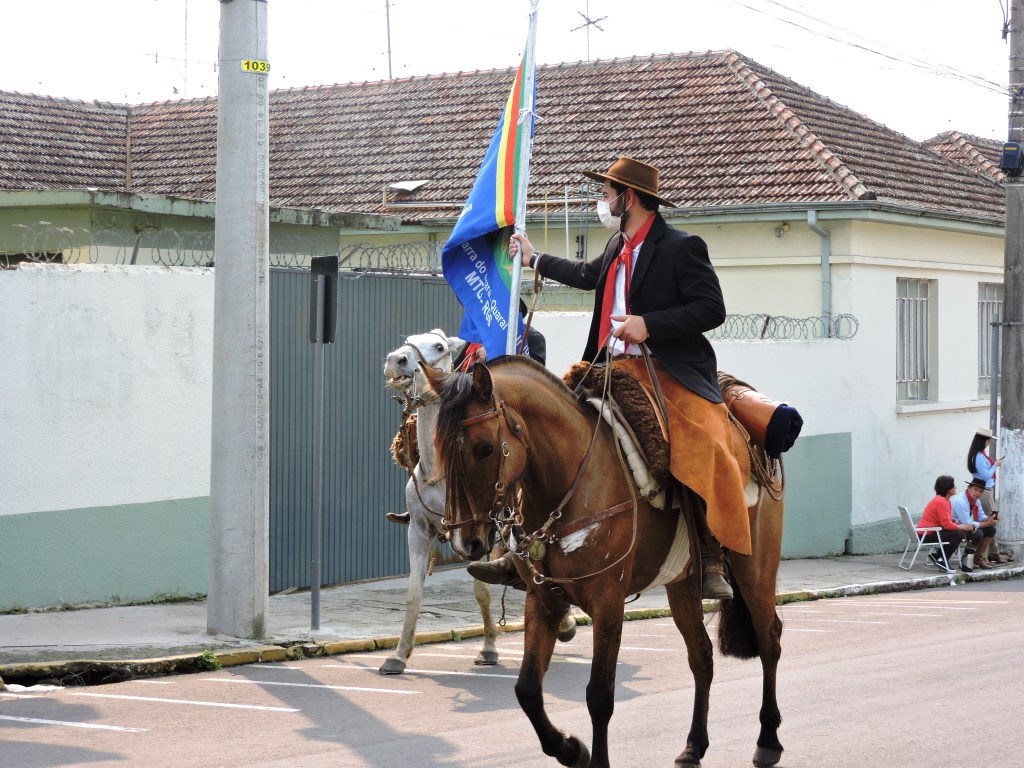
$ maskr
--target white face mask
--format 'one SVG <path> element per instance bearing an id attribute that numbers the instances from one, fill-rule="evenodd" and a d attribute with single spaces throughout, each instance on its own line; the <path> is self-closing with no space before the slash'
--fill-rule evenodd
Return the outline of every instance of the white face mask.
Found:
<path id="1" fill-rule="evenodd" d="M 611 214 L 610 209 L 610 205 L 607 201 L 601 200 L 596 203 L 597 209 L 597 215 L 603 226 L 614 231 L 619 231 L 621 222 L 620 218 Z"/>

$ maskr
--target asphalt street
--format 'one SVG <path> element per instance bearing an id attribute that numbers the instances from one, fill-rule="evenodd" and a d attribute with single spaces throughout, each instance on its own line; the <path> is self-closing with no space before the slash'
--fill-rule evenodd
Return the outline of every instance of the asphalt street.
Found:
<path id="1" fill-rule="evenodd" d="M 405 675 L 382 678 L 376 671 L 386 652 L 377 651 L 147 679 L 83 688 L 28 688 L 0 694 L 0 752 L 4 766 L 230 766 L 384 768 L 388 767 L 503 768 L 557 765 L 544 756 L 514 697 L 513 684 L 521 661 L 522 633 L 500 637 L 501 662 L 495 667 L 475 667 L 476 641 L 446 642 L 418 648 Z M 986 768 L 1010 768 L 1024 764 L 1024 745 L 1011 693 L 1024 689 L 1024 668 L 1018 662 L 1024 634 L 1024 581 L 1017 579 L 790 603 L 779 608 L 785 624 L 779 687 L 785 767 L 933 766 L 936 756 L 963 753 L 965 734 L 983 725 L 986 738 L 971 751 Z M 626 622 L 617 675 L 616 709 L 610 732 L 613 766 L 670 766 L 683 747 L 692 703 L 692 685 L 682 640 L 667 617 Z M 709 724 L 711 742 L 704 768 L 749 765 L 756 735 L 761 679 L 758 662 L 717 657 Z M 575 641 L 558 647 L 545 683 L 547 710 L 557 726 L 591 740 L 584 694 L 589 673 L 590 627 L 581 627 Z M 982 694 L 979 678 L 995 693 Z M 708 615 L 712 635 L 717 616 Z"/>

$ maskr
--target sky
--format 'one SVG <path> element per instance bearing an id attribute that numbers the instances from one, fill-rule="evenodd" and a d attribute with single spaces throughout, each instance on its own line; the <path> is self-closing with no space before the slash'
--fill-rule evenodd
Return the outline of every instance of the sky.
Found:
<path id="1" fill-rule="evenodd" d="M 1006 139 L 1009 45 L 1002 38 L 1005 0 L 621 0 L 540 0 L 536 51 L 539 64 L 731 48 L 793 80 L 919 141 L 949 129 L 1000 140 Z M 3 0 L 0 30 L 0 90 L 131 104 L 216 96 L 220 2 L 216 0 Z M 278 89 L 518 66 L 528 31 L 528 0 L 267 0 L 270 87 Z"/>

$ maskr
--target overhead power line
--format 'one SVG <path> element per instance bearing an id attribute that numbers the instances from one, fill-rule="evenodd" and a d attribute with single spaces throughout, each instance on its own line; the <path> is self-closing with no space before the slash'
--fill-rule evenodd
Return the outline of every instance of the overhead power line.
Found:
<path id="1" fill-rule="evenodd" d="M 864 40 L 864 44 L 813 28 L 755 6 L 741 0 L 730 0 L 735 4 L 783 23 L 788 24 L 809 33 L 864 52 L 935 75 L 953 78 L 984 89 L 1002 94 L 1007 92 L 1006 86 L 981 76 L 966 72 L 945 64 L 930 61 L 873 40 L 775 0 L 761 0 L 764 2 L 788 12 L 811 20 L 827 28 Z"/>

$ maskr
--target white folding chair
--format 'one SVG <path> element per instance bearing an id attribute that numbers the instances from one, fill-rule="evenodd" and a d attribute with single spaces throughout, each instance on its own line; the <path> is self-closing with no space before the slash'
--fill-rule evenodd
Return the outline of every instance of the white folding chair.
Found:
<path id="1" fill-rule="evenodd" d="M 927 527 L 918 529 L 906 506 L 897 505 L 899 513 L 907 532 L 908 541 L 898 567 L 904 570 L 910 570 L 913 566 L 919 552 L 924 548 L 938 548 L 941 560 L 949 571 L 950 567 L 946 559 L 943 544 L 938 538 L 942 527 Z M 908 566 L 904 566 L 904 562 L 912 546 L 916 548 Z M 936 532 L 936 541 L 924 541 L 925 535 L 931 532 Z"/>

